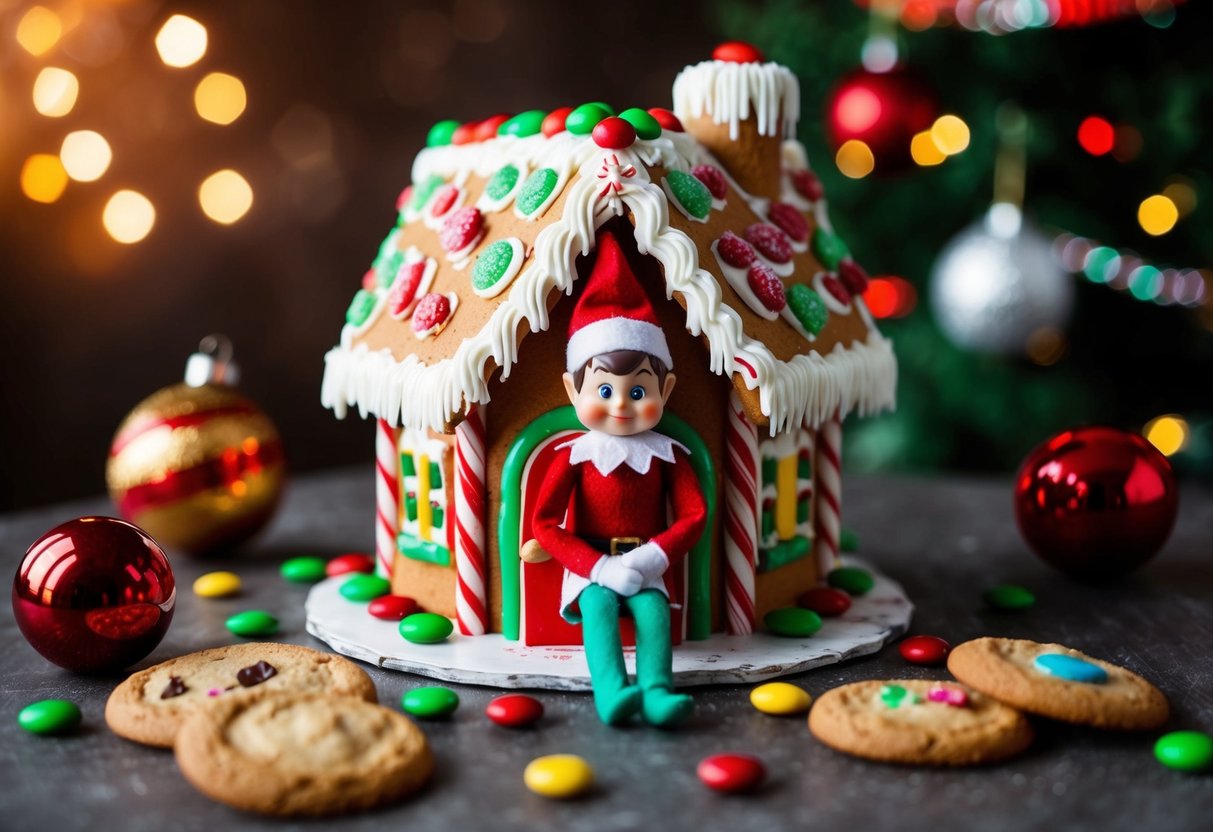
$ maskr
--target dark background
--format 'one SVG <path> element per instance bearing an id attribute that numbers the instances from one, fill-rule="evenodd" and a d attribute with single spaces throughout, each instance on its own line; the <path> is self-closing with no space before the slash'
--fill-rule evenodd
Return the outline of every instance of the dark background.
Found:
<path id="1" fill-rule="evenodd" d="M 1080 285 L 1067 355 L 1050 367 L 969 354 L 945 342 L 932 324 L 925 298 L 930 262 L 944 242 L 988 206 L 993 155 L 992 114 L 1001 101 L 1014 98 L 1039 117 L 1030 150 L 1029 209 L 1041 222 L 1129 246 L 1176 266 L 1213 265 L 1207 134 L 1212 82 L 1207 64 L 1209 3 L 1182 4 L 1175 24 L 1162 30 L 1135 19 L 1079 30 L 1043 30 L 998 37 L 948 27 L 902 34 L 910 61 L 936 88 L 943 110 L 961 114 L 974 130 L 972 148 L 941 166 L 896 179 L 840 177 L 824 137 L 820 104 L 831 83 L 855 66 L 867 26 L 865 12 L 850 2 L 581 3 L 490 0 L 399 2 L 88 2 L 78 32 L 108 32 L 116 41 L 73 59 L 67 44 L 37 59 L 16 47 L 12 32 L 29 3 L 0 0 L 0 442 L 0 509 L 101 492 L 108 441 L 121 419 L 143 396 L 180 379 L 186 357 L 206 333 L 224 331 L 235 343 L 245 391 L 276 419 L 295 472 L 372 458 L 372 426 L 354 417 L 340 424 L 318 404 L 324 352 L 337 341 L 346 306 L 395 215 L 394 203 L 431 123 L 602 99 L 623 106 L 668 106 L 673 76 L 727 36 L 751 39 L 803 77 L 801 136 L 829 191 L 834 223 L 872 273 L 900 273 L 919 287 L 919 305 L 907 319 L 887 323 L 902 359 L 901 411 L 863 425 L 848 460 L 865 469 L 1009 469 L 1032 445 L 1074 421 L 1102 421 L 1134 428 L 1161 412 L 1184 412 L 1196 422 L 1212 413 L 1213 315 L 1141 303 L 1103 286 Z M 114 149 L 114 163 L 98 183 L 73 183 L 55 204 L 39 205 L 22 196 L 17 174 L 29 153 L 56 152 L 65 132 L 87 128 L 101 131 Z M 1133 205 L 1158 189 L 1168 172 L 1183 172 L 1195 182 L 1202 202 L 1169 236 L 1150 240 L 1135 226 Z M 1095 110 L 1137 123 L 1146 143 L 1139 162 L 1123 165 L 1084 156 L 1072 139 L 1078 121 Z M 256 192 L 253 210 L 234 226 L 219 226 L 202 216 L 195 194 L 201 179 L 226 166 L 242 172 Z M 146 194 L 158 208 L 155 228 L 143 242 L 123 247 L 106 237 L 98 218 L 109 195 L 126 186 Z M 164 67 L 151 44 L 156 31 L 170 12 L 187 13 L 207 25 L 210 45 L 201 63 L 181 70 Z M 203 122 L 192 109 L 193 85 L 216 69 L 241 77 L 249 92 L 248 110 L 227 128 Z M 40 67 L 67 66 L 81 78 L 81 98 L 67 119 L 47 119 L 33 112 L 28 91 Z"/>

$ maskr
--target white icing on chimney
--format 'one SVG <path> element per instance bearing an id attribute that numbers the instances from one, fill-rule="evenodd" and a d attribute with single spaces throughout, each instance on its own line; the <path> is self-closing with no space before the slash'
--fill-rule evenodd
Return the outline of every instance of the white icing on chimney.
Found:
<path id="1" fill-rule="evenodd" d="M 739 123 L 755 114 L 759 135 L 794 138 L 799 115 L 799 87 L 797 78 L 787 68 L 775 63 L 744 63 L 710 60 L 684 68 L 676 78 L 673 87 L 674 112 L 680 119 L 697 118 L 707 114 L 717 124 L 729 123 L 730 139 L 737 140 L 739 133 Z"/>

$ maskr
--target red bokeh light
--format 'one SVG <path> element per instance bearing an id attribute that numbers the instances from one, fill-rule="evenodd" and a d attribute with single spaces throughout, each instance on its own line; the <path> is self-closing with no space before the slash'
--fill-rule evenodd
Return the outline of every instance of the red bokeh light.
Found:
<path id="1" fill-rule="evenodd" d="M 840 127 L 851 133 L 862 133 L 872 128 L 879 121 L 882 111 L 882 104 L 879 96 L 869 88 L 862 86 L 854 86 L 840 94 L 836 106 L 836 120 Z"/>
<path id="2" fill-rule="evenodd" d="M 862 297 L 873 317 L 880 319 L 905 317 L 915 308 L 917 301 L 917 293 L 913 285 L 903 278 L 895 276 L 873 277 Z"/>
<path id="3" fill-rule="evenodd" d="M 1112 151 L 1115 145 L 1115 130 L 1112 124 L 1100 116 L 1092 115 L 1083 120 L 1078 128 L 1077 137 L 1079 143 L 1084 150 L 1093 156 L 1102 156 Z"/>

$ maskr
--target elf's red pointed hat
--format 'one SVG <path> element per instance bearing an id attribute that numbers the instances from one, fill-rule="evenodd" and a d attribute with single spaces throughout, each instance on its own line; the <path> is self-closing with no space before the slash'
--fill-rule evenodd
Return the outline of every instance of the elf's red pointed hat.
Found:
<path id="1" fill-rule="evenodd" d="M 597 260 L 587 280 L 587 284 L 574 310 L 570 324 L 566 356 L 567 372 L 574 373 L 595 356 L 619 350 L 632 350 L 646 353 L 660 359 L 669 370 L 674 368 L 666 339 L 646 295 L 629 266 L 622 250 L 612 233 L 605 231 L 597 239 Z"/>

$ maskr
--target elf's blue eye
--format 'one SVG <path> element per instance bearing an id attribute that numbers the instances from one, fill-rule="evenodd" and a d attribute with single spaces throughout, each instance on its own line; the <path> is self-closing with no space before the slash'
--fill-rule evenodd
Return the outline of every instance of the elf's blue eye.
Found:
<path id="1" fill-rule="evenodd" d="M 644 387 L 638 385 L 631 388 L 630 393 L 631 400 L 639 400 L 645 397 L 645 391 Z"/>
<path id="2" fill-rule="evenodd" d="M 605 400 L 609 400 L 613 394 L 613 387 L 609 384 L 601 384 L 598 389 L 599 397 Z"/>

